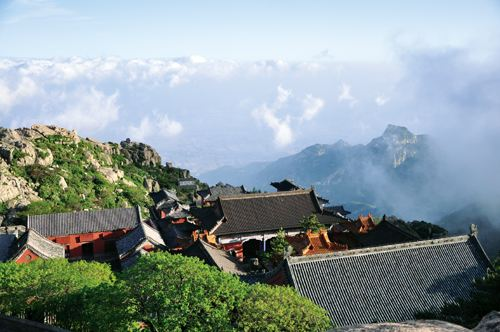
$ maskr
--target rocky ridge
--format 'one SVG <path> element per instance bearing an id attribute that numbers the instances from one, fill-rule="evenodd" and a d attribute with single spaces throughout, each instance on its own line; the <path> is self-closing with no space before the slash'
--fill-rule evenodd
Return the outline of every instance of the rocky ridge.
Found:
<path id="1" fill-rule="evenodd" d="M 112 207 L 116 205 L 134 204 L 138 201 L 146 204 L 149 199 L 147 192 L 159 190 L 161 185 L 175 189 L 177 180 L 186 170 L 163 166 L 160 155 L 150 146 L 143 143 L 133 142 L 129 139 L 118 143 L 103 143 L 91 138 L 80 137 L 76 131 L 49 125 L 36 124 L 29 128 L 20 128 L 16 129 L 0 128 L 0 202 L 2 209 L 1 214 L 5 214 L 5 210 L 12 209 L 21 210 L 34 202 L 61 200 L 59 208 L 63 208 L 66 200 L 76 204 L 73 208 Z M 114 201 L 113 192 L 117 196 Z M 93 200 L 91 205 L 87 200 Z"/>

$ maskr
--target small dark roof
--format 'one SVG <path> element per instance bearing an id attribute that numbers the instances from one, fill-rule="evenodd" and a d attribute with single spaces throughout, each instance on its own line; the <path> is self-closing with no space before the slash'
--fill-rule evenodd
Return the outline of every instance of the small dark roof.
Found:
<path id="1" fill-rule="evenodd" d="M 218 184 L 209 188 L 210 192 L 210 196 L 206 200 L 211 202 L 215 201 L 221 196 L 230 196 L 242 194 L 246 194 L 247 192 L 242 184 L 242 186 L 240 186 L 236 187 L 229 184 L 218 183 Z"/>
<path id="2" fill-rule="evenodd" d="M 291 283 L 300 293 L 327 310 L 333 325 L 343 326 L 381 321 L 392 321 L 397 322 L 412 319 L 416 313 L 424 311 L 433 311 L 442 307 L 445 303 L 468 296 L 473 288 L 473 279 L 484 276 L 491 264 L 475 236 L 460 236 L 448 238 L 422 241 L 379 247 L 344 251 L 321 255 L 286 258 L 286 267 Z"/>
<path id="3" fill-rule="evenodd" d="M 26 249 L 30 249 L 40 257 L 44 259 L 57 258 L 65 258 L 65 246 L 55 243 L 44 237 L 33 229 L 29 229 L 19 240 L 16 251 L 12 257 L 12 260 L 16 260 L 22 253 Z"/>
<path id="4" fill-rule="evenodd" d="M 153 192 L 149 193 L 150 197 L 154 200 L 155 205 L 157 205 L 165 201 L 172 201 L 179 202 L 177 195 L 173 192 L 166 189 L 161 189 L 161 190 L 157 192 Z"/>
<path id="5" fill-rule="evenodd" d="M 351 212 L 344 209 L 343 205 L 338 205 L 340 206 L 328 206 L 323 208 L 325 212 L 330 213 L 335 215 L 337 213 L 343 216 L 345 216 L 351 214 Z"/>
<path id="6" fill-rule="evenodd" d="M 213 207 L 190 207 L 190 215 L 199 221 L 201 229 L 206 230 L 210 230 L 215 227 L 215 226 L 219 220 L 220 222 L 221 216 L 218 215 Z"/>
<path id="7" fill-rule="evenodd" d="M 116 245 L 119 256 L 121 258 L 129 253 L 133 251 L 140 246 L 143 242 L 148 241 L 152 243 L 153 245 L 161 247 L 166 247 L 166 246 L 159 232 L 155 229 L 144 222 L 140 222 L 140 224 L 133 230 L 129 232 L 117 241 Z"/>
<path id="8" fill-rule="evenodd" d="M 0 262 L 2 262 L 6 261 L 10 258 L 12 246 L 17 237 L 13 234 L 0 234 Z"/>
<path id="9" fill-rule="evenodd" d="M 328 227 L 331 225 L 337 225 L 343 221 L 346 220 L 342 218 L 342 217 L 334 215 L 330 215 L 323 212 L 321 213 L 316 213 L 317 218 L 318 216 L 318 221 L 322 224 Z"/>
<path id="10" fill-rule="evenodd" d="M 158 227 L 161 235 L 168 248 L 176 248 L 183 244 L 187 241 L 191 240 L 193 232 L 199 228 L 198 226 L 190 222 L 185 222 L 177 224 L 175 223 L 171 223 L 169 219 L 165 218 L 158 221 L 157 222 Z"/>
<path id="11" fill-rule="evenodd" d="M 357 241 L 359 247 L 370 247 L 400 243 L 420 240 L 420 237 L 416 233 L 408 231 L 406 228 L 390 221 L 383 219 L 380 223 L 376 225 L 374 229 L 369 231 L 365 233 L 354 234 Z"/>
<path id="12" fill-rule="evenodd" d="M 303 189 L 295 184 L 293 181 L 294 180 L 285 179 L 279 182 L 271 182 L 271 184 L 269 184 L 277 189 L 277 191 L 287 191 Z"/>
<path id="13" fill-rule="evenodd" d="M 139 223 L 141 218 L 138 206 L 133 208 L 120 208 L 90 211 L 83 211 L 66 213 L 48 214 L 44 215 L 28 216 L 27 225 L 28 229 L 34 229 L 43 236 L 61 236 L 73 234 L 78 234 L 110 231 L 122 229 L 131 229 L 136 227 Z"/>
<path id="14" fill-rule="evenodd" d="M 317 196 L 317 198 L 320 204 L 324 205 L 329 203 L 329 200 L 323 197 L 319 196 Z"/>
<path id="15" fill-rule="evenodd" d="M 204 189 L 197 191 L 197 194 L 201 196 L 204 199 L 208 198 L 210 195 L 210 189 Z"/>
<path id="16" fill-rule="evenodd" d="M 218 223 L 211 232 L 216 235 L 230 235 L 270 231 L 276 231 L 281 228 L 286 229 L 301 229 L 300 221 L 303 217 L 308 216 L 313 213 L 321 213 L 321 209 L 317 200 L 314 190 L 296 190 L 294 191 L 269 193 L 249 194 L 245 195 L 220 197 L 218 203 L 223 216 L 223 222 Z"/>
<path id="17" fill-rule="evenodd" d="M 241 266 L 241 263 L 237 261 L 237 259 L 229 254 L 225 251 L 221 249 L 215 247 L 200 239 L 193 244 L 188 248 L 181 252 L 184 256 L 197 257 L 202 260 L 206 263 L 210 265 L 218 267 L 220 270 L 237 275 L 243 275 L 247 274 Z"/>

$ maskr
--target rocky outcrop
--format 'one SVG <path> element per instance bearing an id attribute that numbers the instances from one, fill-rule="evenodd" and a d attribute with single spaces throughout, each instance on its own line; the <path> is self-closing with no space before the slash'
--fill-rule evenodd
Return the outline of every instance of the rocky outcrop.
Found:
<path id="1" fill-rule="evenodd" d="M 67 130 L 67 129 L 51 125 L 46 125 L 36 124 L 31 127 L 31 131 L 27 131 L 26 135 L 31 135 L 31 137 L 35 138 L 39 135 L 38 137 L 45 137 L 57 135 L 65 137 L 71 139 L 75 143 L 79 143 L 81 140 L 76 131 L 74 130 Z M 26 133 L 26 129 L 22 129 L 25 131 Z"/>
<path id="2" fill-rule="evenodd" d="M 145 177 L 143 184 L 144 188 L 149 192 L 156 192 L 160 190 L 160 186 L 158 182 L 152 179 L 146 178 Z"/>
<path id="3" fill-rule="evenodd" d="M 48 166 L 52 164 L 53 160 L 52 150 L 44 149 L 35 148 L 34 139 L 56 135 L 67 138 L 76 143 L 80 142 L 80 139 L 75 131 L 69 131 L 65 129 L 54 126 L 34 125 L 30 128 L 24 128 L 14 129 L 0 128 L 0 156 L 9 164 L 16 160 L 17 165 L 26 166 L 37 164 L 44 166 Z"/>
<path id="4" fill-rule="evenodd" d="M 149 204 L 148 192 L 159 191 L 160 186 L 155 176 L 163 176 L 162 172 L 169 172 L 165 179 L 169 185 L 176 186 L 181 175 L 181 171 L 175 168 L 166 170 L 161 164 L 161 157 L 151 146 L 127 140 L 120 143 L 103 143 L 91 138 L 80 138 L 76 132 L 55 126 L 35 125 L 28 128 L 9 129 L 0 127 L 0 202 L 5 219 L 4 223 L 17 222 L 18 211 L 33 202 L 44 199 L 53 200 L 54 209 L 66 208 L 65 204 L 70 204 L 81 198 L 81 207 L 86 208 L 100 208 L 112 204 L 126 205 L 139 204 L 145 206 Z M 27 213 L 35 213 L 46 208 L 45 204 L 40 205 L 32 205 Z M 186 169 L 182 174 L 190 175 Z M 132 164 L 136 167 L 126 166 Z"/>
<path id="5" fill-rule="evenodd" d="M 377 331 L 388 332 L 398 332 L 402 331 L 409 332 L 419 332 L 423 331 L 434 332 L 466 332 L 471 330 L 465 328 L 457 325 L 442 321 L 434 320 L 417 320 L 415 321 L 409 321 L 398 323 L 379 323 L 359 325 L 345 327 L 333 329 L 332 332 L 373 332 Z"/>
<path id="6" fill-rule="evenodd" d="M 473 331 L 478 332 L 500 331 L 500 312 L 498 311 L 493 311 L 483 317 L 479 324 L 473 329 Z"/>
<path id="7" fill-rule="evenodd" d="M 10 208 L 27 206 L 30 202 L 40 200 L 36 192 L 30 186 L 27 181 L 22 178 L 14 176 L 8 169 L 8 165 L 2 160 L 0 160 L 0 203 L 6 203 Z"/>
<path id="8" fill-rule="evenodd" d="M 124 173 L 123 171 L 119 169 L 115 169 L 108 167 L 102 167 L 97 169 L 99 173 L 101 173 L 110 183 L 114 183 L 118 181 L 124 177 Z"/>
<path id="9" fill-rule="evenodd" d="M 143 143 L 133 142 L 129 139 L 125 140 L 120 143 L 121 150 L 121 154 L 129 160 L 138 165 L 145 166 L 154 166 L 161 165 L 161 158 L 159 154 L 150 146 Z"/>
<path id="10" fill-rule="evenodd" d="M 437 320 L 416 320 L 397 323 L 378 323 L 358 325 L 336 328 L 330 331 L 335 332 L 369 332 L 373 331 L 392 332 L 402 331 L 409 332 L 425 331 L 434 332 L 464 332 L 468 331 L 481 332 L 485 332 L 500 331 L 500 312 L 496 311 L 493 311 L 482 318 L 478 325 L 472 330 L 463 327 L 455 324 Z"/>
<path id="11" fill-rule="evenodd" d="M 64 177 L 61 176 L 59 179 L 58 183 L 62 190 L 66 190 L 68 186 L 66 181 Z"/>

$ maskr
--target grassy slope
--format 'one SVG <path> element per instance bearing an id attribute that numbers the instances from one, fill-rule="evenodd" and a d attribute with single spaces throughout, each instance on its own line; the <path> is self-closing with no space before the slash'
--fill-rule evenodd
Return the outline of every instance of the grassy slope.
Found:
<path id="1" fill-rule="evenodd" d="M 35 186 L 35 190 L 43 200 L 37 202 L 33 202 L 17 215 L 21 217 L 28 215 L 42 214 L 56 212 L 64 212 L 88 209 L 113 208 L 138 205 L 144 208 L 144 212 L 152 203 L 147 191 L 142 185 L 145 178 L 157 180 L 162 188 L 177 189 L 177 181 L 182 175 L 182 170 L 177 168 L 167 168 L 161 165 L 153 166 L 144 166 L 131 164 L 125 157 L 118 152 L 110 155 L 105 153 L 100 146 L 84 140 L 77 144 L 73 141 L 63 136 L 55 135 L 34 140 L 36 147 L 43 150 L 50 149 L 54 158 L 52 165 L 48 166 L 37 165 L 21 166 L 16 161 L 23 156 L 20 150 L 15 155 L 10 170 L 16 175 L 22 177 Z M 111 184 L 90 162 L 89 154 L 102 166 L 123 170 L 125 175 L 124 179 L 134 184 L 135 186 L 128 185 L 121 180 Z M 190 192 L 184 191 L 178 191 L 179 197 L 189 200 Z M 68 186 L 63 190 L 59 183 L 63 176 Z M 0 213 L 5 213 L 7 209 L 1 209 Z M 120 151 L 117 144 L 115 151 Z"/>

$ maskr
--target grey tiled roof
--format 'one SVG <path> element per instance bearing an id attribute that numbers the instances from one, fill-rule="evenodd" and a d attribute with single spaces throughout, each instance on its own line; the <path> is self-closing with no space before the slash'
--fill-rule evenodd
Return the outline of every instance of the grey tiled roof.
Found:
<path id="1" fill-rule="evenodd" d="M 20 239 L 17 246 L 17 252 L 13 255 L 12 260 L 17 259 L 22 253 L 26 249 L 30 249 L 35 253 L 42 258 L 46 259 L 55 258 L 65 258 L 65 246 L 55 243 L 44 237 L 34 230 L 30 228 Z"/>
<path id="2" fill-rule="evenodd" d="M 164 201 L 174 201 L 179 202 L 179 200 L 176 194 L 176 193 L 173 192 L 166 189 L 161 189 L 161 190 L 157 192 L 153 192 L 149 194 L 150 196 L 153 200 L 156 205 L 163 202 Z"/>
<path id="3" fill-rule="evenodd" d="M 136 227 L 140 221 L 140 214 L 138 206 L 133 208 L 120 208 L 91 211 L 86 211 L 29 216 L 27 223 L 28 229 L 33 229 L 45 236 L 57 236 L 98 232 L 111 231 L 121 229 L 131 229 Z"/>
<path id="4" fill-rule="evenodd" d="M 227 184 L 218 184 L 215 186 L 213 186 L 209 188 L 210 192 L 210 196 L 208 197 L 207 201 L 215 201 L 221 196 L 228 196 L 239 195 L 247 193 L 244 187 L 244 186 L 235 187 L 231 185 Z"/>
<path id="5" fill-rule="evenodd" d="M 17 237 L 13 234 L 0 234 L 0 262 L 4 262 L 10 258 L 11 250 L 13 244 Z"/>
<path id="6" fill-rule="evenodd" d="M 212 233 L 216 235 L 228 235 L 279 230 L 280 228 L 287 229 L 300 229 L 300 221 L 303 217 L 308 216 L 313 213 L 322 213 L 313 190 L 295 190 L 291 191 L 269 193 L 251 194 L 235 196 L 220 197 L 219 204 L 225 221 L 214 227 Z"/>
<path id="7" fill-rule="evenodd" d="M 137 249 L 143 242 L 148 241 L 152 243 L 153 245 L 161 247 L 166 247 L 164 242 L 160 234 L 157 230 L 143 222 L 141 222 L 135 229 L 129 232 L 116 242 L 117 251 L 120 258 Z"/>
<path id="8" fill-rule="evenodd" d="M 473 279 L 484 276 L 487 269 L 491 264 L 475 236 L 461 236 L 457 237 L 423 241 L 380 247 L 345 251 L 322 255 L 287 258 L 287 270 L 292 284 L 299 292 L 327 310 L 333 324 L 339 326 L 391 321 L 402 321 L 412 319 L 417 312 L 437 310 L 445 303 L 471 294 Z"/>
<path id="9" fill-rule="evenodd" d="M 218 267 L 220 270 L 237 275 L 245 275 L 246 273 L 242 268 L 240 263 L 238 262 L 236 258 L 230 255 L 226 251 L 217 248 L 213 246 L 202 240 L 198 240 L 186 250 L 181 253 L 186 256 L 197 257 L 204 261 L 208 264 Z"/>

